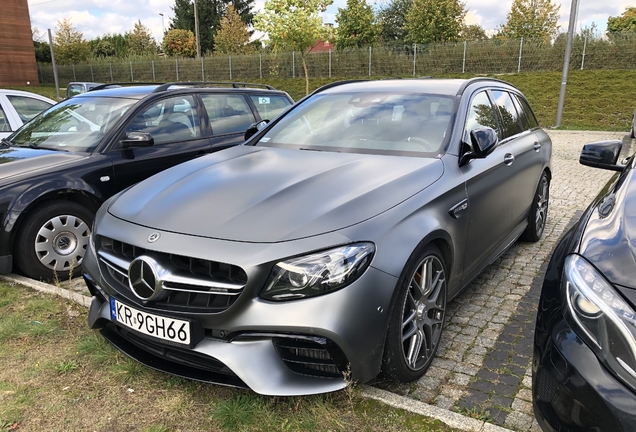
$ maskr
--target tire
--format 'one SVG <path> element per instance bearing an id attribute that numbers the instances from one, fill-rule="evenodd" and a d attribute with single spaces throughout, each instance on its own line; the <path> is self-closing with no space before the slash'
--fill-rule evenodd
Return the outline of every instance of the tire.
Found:
<path id="1" fill-rule="evenodd" d="M 51 201 L 31 210 L 24 221 L 15 241 L 15 259 L 17 267 L 27 276 L 36 279 L 61 280 L 69 278 L 71 274 L 76 276 L 81 274 L 81 266 L 83 258 L 89 243 L 90 231 L 94 217 L 93 213 L 84 207 L 72 201 Z"/>
<path id="2" fill-rule="evenodd" d="M 549 199 L 549 178 L 547 172 L 544 171 L 541 177 L 535 193 L 528 217 L 528 226 L 522 235 L 522 239 L 531 242 L 536 242 L 541 239 L 544 231 L 548 213 Z"/>
<path id="3" fill-rule="evenodd" d="M 440 251 L 435 245 L 429 244 L 411 256 L 405 267 L 397 287 L 398 291 L 396 300 L 392 306 L 384 352 L 383 365 L 383 373 L 391 379 L 403 382 L 412 382 L 422 377 L 432 362 L 440 342 L 445 317 L 447 294 L 447 272 L 443 257 Z M 418 287 L 424 286 L 423 291 Z"/>

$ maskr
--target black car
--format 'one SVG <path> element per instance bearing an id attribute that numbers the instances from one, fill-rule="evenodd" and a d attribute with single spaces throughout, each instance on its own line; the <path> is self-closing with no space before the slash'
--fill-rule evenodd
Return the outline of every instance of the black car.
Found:
<path id="1" fill-rule="evenodd" d="M 539 304 L 536 327 L 533 366 L 533 400 L 535 416 L 545 431 L 607 431 L 616 432 L 636 430 L 636 176 L 633 157 L 619 164 L 622 143 L 618 140 L 587 144 L 581 153 L 580 162 L 585 165 L 619 171 L 609 181 L 573 228 L 565 234 L 556 247 L 547 270 Z"/>
<path id="2" fill-rule="evenodd" d="M 265 85 L 240 83 L 169 83 L 161 85 L 117 86 L 106 85 L 63 101 L 43 113 L 0 143 L 0 273 L 10 273 L 14 265 L 26 275 L 35 278 L 65 278 L 74 272 L 78 275 L 86 249 L 95 212 L 104 201 L 114 194 L 154 174 L 187 160 L 242 143 L 245 132 L 251 124 L 274 118 L 293 103 L 288 94 Z"/>

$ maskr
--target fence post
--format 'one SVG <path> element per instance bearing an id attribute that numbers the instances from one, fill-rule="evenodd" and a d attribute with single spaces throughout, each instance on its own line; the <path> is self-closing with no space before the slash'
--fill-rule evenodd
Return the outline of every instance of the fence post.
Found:
<path id="1" fill-rule="evenodd" d="M 332 51 L 330 48 L 329 53 L 329 66 L 328 75 L 330 79 L 332 76 Z"/>
<path id="2" fill-rule="evenodd" d="M 130 68 L 131 78 L 131 82 L 135 81 L 134 80 L 133 71 L 132 61 L 128 62 L 130 63 Z"/>
<path id="3" fill-rule="evenodd" d="M 90 65 L 91 75 L 91 77 L 93 82 L 95 81 L 93 69 L 92 62 Z"/>
<path id="4" fill-rule="evenodd" d="M 369 66 L 368 75 L 371 76 L 372 64 L 372 48 L 373 47 L 369 46 Z"/>
<path id="5" fill-rule="evenodd" d="M 292 73 L 294 79 L 295 77 L 295 53 L 296 52 L 292 51 Z"/>
<path id="6" fill-rule="evenodd" d="M 584 40 L 584 44 L 582 56 L 581 68 L 579 69 L 583 70 L 584 68 L 584 64 L 586 52 L 587 36 L 588 35 L 585 35 Z"/>
<path id="7" fill-rule="evenodd" d="M 467 42 L 468 41 L 464 41 L 463 59 L 462 70 L 462 74 L 465 73 L 466 58 Z"/>
<path id="8" fill-rule="evenodd" d="M 259 75 L 261 79 L 263 78 L 262 69 L 262 53 L 259 53 Z"/>
<path id="9" fill-rule="evenodd" d="M 518 67 L 517 73 L 521 72 L 520 71 L 521 61 L 522 57 L 523 41 L 523 37 L 521 37 L 520 46 L 519 54 Z"/>
<path id="10" fill-rule="evenodd" d="M 179 69 L 178 58 L 175 58 L 176 66 L 176 80 L 178 83 L 179 79 Z"/>
<path id="11" fill-rule="evenodd" d="M 417 44 L 413 44 L 414 48 L 413 67 L 413 76 L 417 75 L 416 74 L 416 68 L 417 50 Z"/>
<path id="12" fill-rule="evenodd" d="M 232 80 L 232 65 L 231 56 L 228 56 L 229 60 L 229 79 Z"/>
<path id="13" fill-rule="evenodd" d="M 154 60 L 151 60 L 152 70 L 153 83 L 155 81 L 156 81 L 155 69 L 155 65 Z"/>
<path id="14" fill-rule="evenodd" d="M 44 83 L 44 78 L 42 69 L 42 65 L 40 64 L 39 63 L 40 79 L 40 83 Z"/>
<path id="15" fill-rule="evenodd" d="M 205 81 L 205 77 L 204 64 L 204 58 L 202 55 L 201 60 L 201 67 L 202 77 L 202 81 Z"/>
<path id="16" fill-rule="evenodd" d="M 75 68 L 74 64 L 72 64 L 73 76 L 74 79 L 72 80 L 77 81 L 76 76 Z"/>
<path id="17" fill-rule="evenodd" d="M 109 63 L 110 69 L 110 73 L 111 83 L 114 82 L 113 76 L 112 63 L 112 62 Z"/>

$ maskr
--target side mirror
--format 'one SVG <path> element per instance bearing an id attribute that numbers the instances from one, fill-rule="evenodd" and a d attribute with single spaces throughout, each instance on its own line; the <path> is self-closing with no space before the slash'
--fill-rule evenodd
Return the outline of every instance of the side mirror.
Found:
<path id="1" fill-rule="evenodd" d="M 121 140 L 122 147 L 126 148 L 135 147 L 149 147 L 154 145 L 154 139 L 150 133 L 138 132 L 130 132 L 126 134 L 125 138 Z"/>
<path id="2" fill-rule="evenodd" d="M 624 165 L 617 164 L 622 147 L 622 141 L 618 140 L 610 140 L 608 141 L 603 141 L 586 144 L 582 149 L 579 161 L 582 165 L 598 168 L 616 171 L 621 171 L 624 169 Z"/>
<path id="3" fill-rule="evenodd" d="M 266 120 L 261 120 L 260 122 L 254 123 L 249 126 L 244 135 L 244 140 L 246 141 L 253 136 L 259 131 L 265 127 L 270 121 L 269 119 L 264 119 Z"/>
<path id="4" fill-rule="evenodd" d="M 465 153 L 461 156 L 460 163 L 461 167 L 473 159 L 484 158 L 493 152 L 497 146 L 498 140 L 497 132 L 493 129 L 489 127 L 483 127 L 474 129 L 470 132 L 469 136 L 472 146 L 472 150 Z"/>

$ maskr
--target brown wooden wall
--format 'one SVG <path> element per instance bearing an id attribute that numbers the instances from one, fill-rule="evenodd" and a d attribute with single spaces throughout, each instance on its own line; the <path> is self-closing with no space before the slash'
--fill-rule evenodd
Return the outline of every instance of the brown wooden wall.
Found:
<path id="1" fill-rule="evenodd" d="M 33 86 L 39 85 L 31 27 L 27 0 L 1 0 L 0 15 L 0 86 L 26 86 L 28 81 Z"/>

